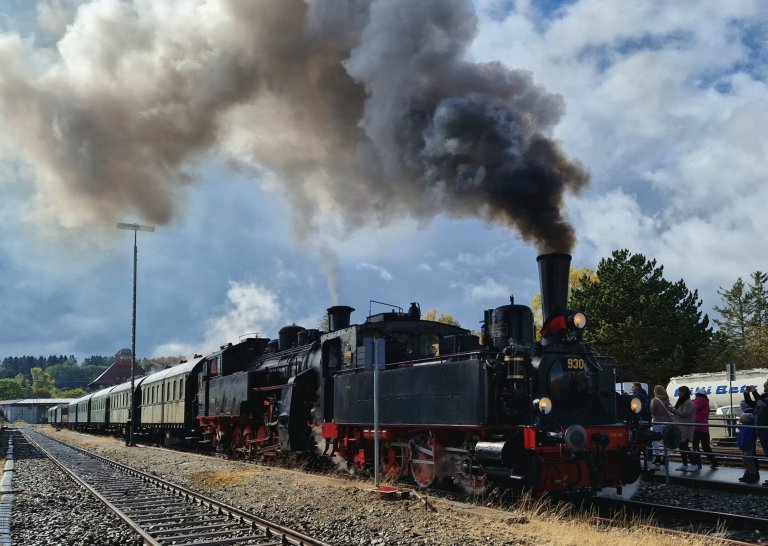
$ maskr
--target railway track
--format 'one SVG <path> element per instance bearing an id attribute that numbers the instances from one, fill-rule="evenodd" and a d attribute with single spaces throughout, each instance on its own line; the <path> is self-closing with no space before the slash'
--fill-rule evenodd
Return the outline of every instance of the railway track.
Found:
<path id="1" fill-rule="evenodd" d="M 328 546 L 326 543 L 284 527 L 156 477 L 63 443 L 29 428 L 19 429 L 27 440 L 48 457 L 66 473 L 103 502 L 141 537 L 147 546 L 163 546 L 167 545 L 190 546 L 228 545 L 239 546 L 257 545 L 262 546 L 292 545 L 297 546 Z"/>
<path id="2" fill-rule="evenodd" d="M 612 521 L 616 516 L 629 515 L 650 522 L 650 525 L 667 530 L 679 531 L 688 534 L 692 532 L 698 534 L 705 533 L 720 537 L 725 544 L 768 544 L 768 520 L 756 517 L 676 506 L 662 505 L 630 500 L 601 497 L 588 499 L 588 503 L 596 508 L 599 515 Z"/>
<path id="3" fill-rule="evenodd" d="M 598 498 L 593 501 L 598 513 L 613 523 L 623 526 L 630 524 L 663 529 L 667 532 L 678 532 L 682 536 L 688 536 L 706 534 L 720 538 L 724 544 L 768 544 L 768 524 L 764 519 L 735 514 L 713 512 L 712 510 L 700 510 L 682 507 L 647 503 L 623 499 Z M 430 497 L 454 502 L 471 508 L 478 500 L 455 492 L 429 490 Z M 482 498 L 482 504 L 494 505 L 508 517 L 510 509 L 514 508 L 515 501 L 503 498 Z M 648 523 L 638 524 L 634 522 L 635 516 L 639 516 L 639 520 Z M 400 489 L 404 492 L 410 490 L 407 486 Z M 417 498 L 421 497 L 415 492 L 411 492 Z M 424 496 L 425 505 L 430 504 Z M 160 451 L 168 448 L 154 448 Z M 743 486 L 738 493 L 744 493 Z M 205 454 L 209 456 L 216 454 Z"/>

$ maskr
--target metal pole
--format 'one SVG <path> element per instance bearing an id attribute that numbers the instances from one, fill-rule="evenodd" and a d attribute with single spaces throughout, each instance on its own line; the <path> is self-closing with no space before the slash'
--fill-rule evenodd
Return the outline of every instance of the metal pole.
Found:
<path id="1" fill-rule="evenodd" d="M 119 229 L 133 230 L 134 234 L 133 273 L 133 292 L 132 311 L 131 370 L 131 388 L 128 429 L 126 437 L 127 441 L 127 445 L 135 445 L 134 440 L 134 434 L 136 426 L 135 403 L 135 375 L 136 353 L 136 320 L 137 298 L 137 231 L 153 232 L 156 227 L 146 225 L 119 223 L 115 226 Z"/>
<path id="2" fill-rule="evenodd" d="M 379 421 L 379 359 L 379 350 L 375 351 L 374 372 L 374 463 L 375 485 L 378 489 L 380 482 L 380 447 L 379 430 L 380 426 Z"/>
<path id="3" fill-rule="evenodd" d="M 135 362 L 136 354 L 135 350 L 136 330 L 137 274 L 137 231 L 134 229 L 134 243 L 133 266 L 133 295 L 132 318 L 132 341 L 131 350 L 132 354 L 131 375 L 131 393 L 130 402 L 131 406 L 129 412 L 130 417 L 129 434 L 129 445 L 134 445 L 135 413 Z"/>
<path id="4" fill-rule="evenodd" d="M 730 408 L 728 415 L 725 416 L 725 421 L 728 425 L 732 420 L 734 414 L 733 409 L 733 399 L 732 382 L 735 377 L 735 364 L 730 362 L 727 366 L 727 371 L 729 382 Z M 735 435 L 735 428 L 726 428 L 726 436 L 731 437 Z"/>

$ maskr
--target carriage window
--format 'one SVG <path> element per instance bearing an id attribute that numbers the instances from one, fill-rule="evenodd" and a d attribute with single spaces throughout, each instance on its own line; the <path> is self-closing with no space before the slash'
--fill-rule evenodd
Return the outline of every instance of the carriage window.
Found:
<path id="1" fill-rule="evenodd" d="M 180 381 L 179 391 L 179 395 L 180 399 L 183 399 L 184 395 L 183 396 L 184 390 L 184 378 L 181 378 Z"/>

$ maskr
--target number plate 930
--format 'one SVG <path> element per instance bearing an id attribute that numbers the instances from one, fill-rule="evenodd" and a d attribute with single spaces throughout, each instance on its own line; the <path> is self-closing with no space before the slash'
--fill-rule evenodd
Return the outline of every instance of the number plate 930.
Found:
<path id="1" fill-rule="evenodd" d="M 583 371 L 585 368 L 585 360 L 582 358 L 566 358 L 565 361 L 565 369 L 569 371 Z"/>

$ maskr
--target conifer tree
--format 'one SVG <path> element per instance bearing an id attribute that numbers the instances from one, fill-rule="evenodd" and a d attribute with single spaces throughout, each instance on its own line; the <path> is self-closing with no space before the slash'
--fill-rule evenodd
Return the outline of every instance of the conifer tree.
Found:
<path id="1" fill-rule="evenodd" d="M 569 308 L 584 311 L 588 322 L 583 338 L 602 354 L 613 357 L 620 366 L 619 374 L 622 380 L 665 384 L 671 376 L 702 370 L 698 356 L 703 347 L 708 346 L 712 335 L 708 317 L 700 312 L 701 302 L 696 291 L 690 292 L 682 280 L 673 283 L 664 279 L 662 266 L 640 254 L 630 254 L 628 249 L 613 251 L 611 258 L 601 259 L 594 280 L 584 276 L 572 287 Z"/>

